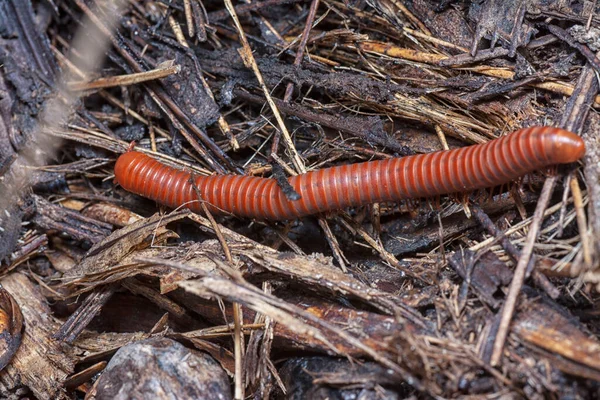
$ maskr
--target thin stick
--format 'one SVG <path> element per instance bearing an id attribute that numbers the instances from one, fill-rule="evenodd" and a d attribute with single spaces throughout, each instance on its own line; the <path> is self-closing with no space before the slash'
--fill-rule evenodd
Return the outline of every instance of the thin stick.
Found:
<path id="1" fill-rule="evenodd" d="M 188 31 L 188 35 L 191 39 L 192 38 L 194 37 L 195 33 L 192 10 L 190 0 L 183 0 L 184 5 L 184 9 Z"/>
<path id="2" fill-rule="evenodd" d="M 445 150 L 449 150 L 449 147 L 444 133 L 440 126 L 437 123 L 435 126 L 435 130 L 442 145 L 444 151 Z"/>
<path id="3" fill-rule="evenodd" d="M 544 212 L 547 206 L 557 180 L 557 176 L 551 176 L 545 180 L 538 204 L 535 211 L 525 245 L 522 251 L 517 265 L 514 272 L 514 276 L 509 289 L 502 311 L 501 319 L 499 327 L 493 347 L 493 351 L 491 361 L 491 366 L 497 366 L 500 361 L 516 305 L 517 299 L 525 279 L 528 264 L 533 252 L 533 250 L 543 219 Z"/>
<path id="4" fill-rule="evenodd" d="M 241 303 L 234 302 L 233 305 L 234 333 L 235 376 L 234 383 L 235 381 L 235 400 L 242 400 L 245 398 L 244 389 L 243 358 L 244 360 L 244 337 L 242 332 L 243 318 L 243 313 Z"/>
<path id="5" fill-rule="evenodd" d="M 325 234 L 331 249 L 333 252 L 334 256 L 338 262 L 342 271 L 346 273 L 349 271 L 346 266 L 347 260 L 344 255 L 335 236 L 331 230 L 327 221 L 324 217 L 320 216 L 318 219 L 318 223 Z"/>
<path id="6" fill-rule="evenodd" d="M 581 240 L 584 262 L 587 270 L 591 269 L 592 264 L 592 250 L 590 246 L 589 232 L 586 219 L 582 193 L 577 179 L 575 175 L 573 175 L 570 181 L 570 186 L 573 197 L 579 232 Z"/>
<path id="7" fill-rule="evenodd" d="M 166 65 L 149 71 L 124 75 L 120 75 L 96 79 L 88 82 L 67 82 L 67 88 L 71 91 L 83 91 L 122 86 L 126 86 L 162 78 L 179 73 L 181 69 L 179 65 Z"/>
<path id="8" fill-rule="evenodd" d="M 168 18 L 168 20 L 169 24 L 176 38 L 180 45 L 184 47 L 189 48 L 189 46 L 186 40 L 180 25 L 179 24 L 171 14 Z"/>
<path id="9" fill-rule="evenodd" d="M 463 47 L 459 46 L 447 41 L 442 40 L 438 38 L 414 30 L 407 27 L 403 27 L 403 31 L 408 34 L 414 36 L 418 37 L 422 39 L 430 42 L 434 44 L 439 45 L 461 51 L 467 53 L 469 50 Z"/>
<path id="10" fill-rule="evenodd" d="M 151 149 L 153 152 L 157 152 L 156 138 L 154 126 L 151 122 L 148 126 L 151 144 Z"/>

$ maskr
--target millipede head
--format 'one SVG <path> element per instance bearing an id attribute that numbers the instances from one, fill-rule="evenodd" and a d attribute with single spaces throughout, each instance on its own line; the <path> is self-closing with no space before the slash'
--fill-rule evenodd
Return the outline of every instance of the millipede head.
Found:
<path id="1" fill-rule="evenodd" d="M 551 145 L 554 158 L 558 163 L 565 164 L 575 162 L 582 158 L 585 153 L 585 145 L 583 139 L 574 133 L 561 129 L 557 129 L 555 128 L 553 133 Z"/>

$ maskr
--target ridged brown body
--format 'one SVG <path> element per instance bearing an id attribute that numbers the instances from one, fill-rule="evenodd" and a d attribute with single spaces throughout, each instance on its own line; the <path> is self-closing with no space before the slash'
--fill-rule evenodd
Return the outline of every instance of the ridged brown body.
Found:
<path id="1" fill-rule="evenodd" d="M 272 220 L 286 220 L 332 210 L 375 203 L 469 191 L 503 184 L 526 174 L 553 164 L 575 162 L 583 156 L 585 149 L 582 139 L 570 132 L 553 127 L 533 127 L 520 130 L 482 145 L 474 145 L 458 149 L 386 160 L 346 165 L 319 170 L 290 178 L 289 182 L 302 198 L 298 201 L 289 201 L 274 179 L 231 175 L 224 176 L 196 177 L 195 182 L 202 199 L 212 206 L 210 211 L 230 213 L 242 217 Z M 115 168 L 116 181 L 125 189 L 173 208 L 183 205 L 196 212 L 201 212 L 198 196 L 190 181 L 190 174 L 164 165 L 148 156 L 137 152 L 127 152 L 118 159 Z"/>

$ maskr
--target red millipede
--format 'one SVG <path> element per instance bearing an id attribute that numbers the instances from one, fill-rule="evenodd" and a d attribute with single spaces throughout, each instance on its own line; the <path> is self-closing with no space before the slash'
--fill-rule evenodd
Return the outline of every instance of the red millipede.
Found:
<path id="1" fill-rule="evenodd" d="M 210 205 L 210 211 L 264 220 L 287 220 L 328 211 L 380 202 L 385 202 L 463 192 L 501 185 L 524 175 L 551 165 L 575 162 L 584 155 L 585 147 L 582 139 L 569 131 L 551 127 L 532 127 L 519 130 L 511 134 L 484 144 L 474 145 L 456 149 L 406 157 L 339 166 L 315 171 L 289 178 L 289 183 L 302 198 L 289 201 L 274 179 L 231 175 L 195 177 L 196 190 L 190 180 L 191 174 L 165 165 L 142 153 L 130 151 L 120 156 L 115 164 L 115 179 L 124 189 L 173 208 L 183 205 L 195 212 L 202 212 L 199 196 Z"/>

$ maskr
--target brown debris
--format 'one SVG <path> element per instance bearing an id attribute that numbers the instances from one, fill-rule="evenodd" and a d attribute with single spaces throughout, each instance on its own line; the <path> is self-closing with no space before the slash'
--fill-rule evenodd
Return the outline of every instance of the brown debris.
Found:
<path id="1" fill-rule="evenodd" d="M 99 242 L 106 237 L 110 233 L 112 226 L 108 224 L 85 217 L 79 213 L 53 204 L 41 197 L 33 195 L 33 199 L 35 204 L 36 212 L 33 218 L 33 222 L 40 230 L 60 232 L 75 240 L 88 242 L 93 244 Z"/>
<path id="2" fill-rule="evenodd" d="M 147 247 L 153 243 L 160 243 L 173 234 L 164 228 L 166 224 L 184 217 L 188 212 L 180 212 L 164 217 L 157 215 L 148 219 L 141 220 L 113 233 L 93 246 L 86 255 L 84 259 L 77 267 L 69 271 L 66 276 L 72 279 L 79 278 L 88 274 L 106 273 L 106 269 L 112 267 L 128 254 L 133 249 L 140 246 Z"/>
<path id="3" fill-rule="evenodd" d="M 141 216 L 129 210 L 113 204 L 105 203 L 95 203 L 83 210 L 82 214 L 87 217 L 119 227 L 127 226 L 142 219 Z"/>
<path id="4" fill-rule="evenodd" d="M 302 331 L 295 329 L 295 325 L 290 325 L 288 319 L 276 319 L 277 323 L 273 324 L 272 336 L 277 348 L 282 351 L 300 349 L 316 351 L 327 353 L 332 351 L 330 345 L 334 345 L 336 352 L 353 357 L 362 357 L 366 355 L 364 350 L 348 344 L 337 336 L 336 330 L 345 330 L 364 341 L 371 348 L 383 353 L 393 351 L 388 342 L 398 331 L 404 331 L 410 334 L 421 334 L 425 332 L 422 328 L 409 322 L 403 323 L 396 322 L 393 317 L 370 312 L 358 311 L 344 307 L 323 299 L 297 295 L 287 296 L 282 293 L 277 293 L 281 302 L 287 304 L 296 304 L 300 309 L 329 323 L 335 328 L 332 332 L 323 332 L 324 342 L 314 337 L 312 330 Z M 216 324 L 222 324 L 233 319 L 231 314 L 224 316 L 219 308 L 210 302 L 186 295 L 176 294 L 177 299 L 198 314 Z M 257 315 L 254 311 L 246 310 L 244 327 L 250 325 L 253 318 Z M 179 338 L 187 338 L 195 336 L 195 332 L 189 332 L 175 337 Z M 307 326 L 315 327 L 314 322 L 306 321 Z M 200 335 L 210 338 L 210 332 Z"/>
<path id="5" fill-rule="evenodd" d="M 4 398 L 115 398 L 127 391 L 130 397 L 299 398 L 415 398 L 428 397 L 593 398 L 600 389 L 598 298 L 600 286 L 600 195 L 597 57 L 600 5 L 593 2 L 494 1 L 468 2 L 422 0 L 407 1 L 267 0 L 241 4 L 192 0 L 123 2 L 120 19 L 111 22 L 114 2 L 8 0 L 0 3 L 0 250 L 2 286 L 0 290 L 0 396 Z M 165 209 L 114 184 L 114 160 L 131 148 L 192 174 L 242 174 L 275 179 L 285 189 L 289 176 L 323 168 L 483 143 L 522 127 L 553 124 L 583 135 L 588 152 L 581 162 L 537 172 L 500 188 L 342 210 L 298 220 L 269 223 Z"/>
<path id="6" fill-rule="evenodd" d="M 526 343 L 544 350 L 551 363 L 556 361 L 558 368 L 566 373 L 584 378 L 596 380 L 600 380 L 600 344 L 583 332 L 578 321 L 566 314 L 564 309 L 542 300 L 525 301 L 514 321 L 514 332 Z"/>
<path id="7" fill-rule="evenodd" d="M 178 65 L 172 65 L 173 62 L 168 61 L 160 65 L 159 65 L 157 69 L 136 74 L 132 74 L 103 78 L 99 78 L 89 82 L 68 82 L 68 89 L 72 91 L 84 91 L 111 87 L 132 85 L 151 80 L 165 78 L 170 75 L 178 73 L 182 68 Z"/>
<path id="8" fill-rule="evenodd" d="M 3 396 L 7 396 L 22 385 L 28 387 L 38 399 L 66 398 L 62 383 L 74 369 L 74 360 L 66 348 L 51 337 L 60 324 L 53 316 L 47 304 L 38 287 L 31 283 L 25 275 L 18 273 L 14 273 L 1 280 L 2 285 L 12 296 L 22 311 L 24 324 L 26 328 L 20 345 L 12 361 L 5 369 L 0 372 L 0 391 Z"/>
<path id="9" fill-rule="evenodd" d="M 298 399 L 304 398 L 323 399 L 339 395 L 351 397 L 360 395 L 364 398 L 395 398 L 394 392 L 382 388 L 386 386 L 398 386 L 379 365 L 372 363 L 365 363 L 361 365 L 354 364 L 347 360 L 325 357 L 305 357 L 303 358 L 293 358 L 287 361 L 281 368 L 281 378 L 285 386 L 285 390 L 289 398 Z"/>
<path id="10" fill-rule="evenodd" d="M 69 318 L 54 335 L 55 339 L 69 343 L 73 342 L 77 337 L 102 308 L 106 302 L 110 299 L 117 287 L 116 285 L 107 285 L 88 296 L 78 309 Z"/>

